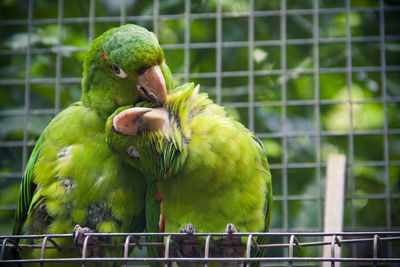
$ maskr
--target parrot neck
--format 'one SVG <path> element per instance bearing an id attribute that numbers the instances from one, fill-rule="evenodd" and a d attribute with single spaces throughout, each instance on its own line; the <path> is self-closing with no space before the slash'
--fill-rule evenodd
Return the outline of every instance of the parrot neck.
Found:
<path id="1" fill-rule="evenodd" d="M 85 107 L 87 107 L 99 114 L 99 116 L 106 120 L 120 105 L 113 97 L 111 90 L 104 89 L 112 86 L 105 81 L 100 79 L 101 76 L 105 76 L 105 74 L 94 66 L 91 66 L 88 70 L 84 71 L 81 85 L 82 87 L 82 92 L 81 101 Z"/>
<path id="2" fill-rule="evenodd" d="M 83 91 L 81 98 L 81 101 L 85 107 L 91 108 L 91 102 L 87 95 L 87 93 L 86 95 Z"/>
<path id="3" fill-rule="evenodd" d="M 112 111 L 113 110 L 109 111 L 107 108 L 106 102 L 104 105 L 104 108 L 99 108 L 100 104 L 96 105 L 90 96 L 91 95 L 87 92 L 83 92 L 81 99 L 82 104 L 87 108 L 92 110 L 93 111 L 101 118 L 102 118 L 105 122 L 110 115 L 111 115 Z"/>

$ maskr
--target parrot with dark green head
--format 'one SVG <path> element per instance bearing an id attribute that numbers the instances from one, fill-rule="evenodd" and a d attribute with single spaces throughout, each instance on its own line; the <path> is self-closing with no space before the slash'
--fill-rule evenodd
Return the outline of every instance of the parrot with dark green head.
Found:
<path id="1" fill-rule="evenodd" d="M 21 183 L 19 200 L 13 234 L 71 233 L 76 230 L 81 238 L 82 229 L 98 232 L 140 232 L 144 230 L 145 221 L 144 214 L 145 188 L 145 180 L 139 169 L 134 169 L 119 160 L 118 156 L 109 150 L 104 131 L 107 118 L 120 106 L 132 105 L 140 101 L 152 102 L 155 106 L 162 106 L 167 96 L 167 90 L 173 87 L 172 75 L 166 64 L 163 52 L 155 35 L 140 26 L 129 24 L 108 30 L 92 42 L 84 62 L 81 100 L 73 104 L 55 117 L 43 132 L 36 144 L 29 160 Z M 46 257 L 57 255 L 55 250 L 46 250 Z M 82 225 L 74 229 L 77 224 Z M 63 256 L 68 254 L 63 252 Z"/>
<path id="2" fill-rule="evenodd" d="M 121 107 L 112 114 L 106 124 L 107 139 L 113 150 L 118 152 L 130 164 L 135 168 L 139 168 L 146 177 L 148 185 L 146 200 L 147 232 L 162 231 L 168 233 L 185 232 L 189 234 L 196 232 L 206 233 L 215 232 L 268 232 L 271 217 L 272 197 L 271 177 L 266 154 L 260 141 L 240 123 L 228 116 L 223 108 L 213 103 L 206 94 L 197 92 L 199 88 L 190 83 L 177 88 L 168 96 L 163 108 L 135 107 Z M 244 250 L 239 250 L 238 254 L 229 249 L 218 253 L 219 256 L 243 257 Z M 199 253 L 194 250 L 184 248 L 179 252 L 179 246 L 176 256 L 190 257 Z M 236 244 L 241 239 L 228 243 L 229 238 L 220 241 L 226 244 Z M 264 242 L 263 238 L 259 237 L 258 242 Z"/>

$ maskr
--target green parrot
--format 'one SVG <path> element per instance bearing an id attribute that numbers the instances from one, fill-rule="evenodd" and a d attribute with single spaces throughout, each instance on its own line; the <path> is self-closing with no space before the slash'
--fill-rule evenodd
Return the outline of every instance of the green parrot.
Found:
<path id="1" fill-rule="evenodd" d="M 167 90 L 173 86 L 172 75 L 165 61 L 164 55 L 156 37 L 153 33 L 137 25 L 128 24 L 108 30 L 92 42 L 84 62 L 81 99 L 60 113 L 51 121 L 38 140 L 27 164 L 20 188 L 20 194 L 13 234 L 75 233 L 76 242 L 82 243 L 82 232 L 140 232 L 144 230 L 145 223 L 144 212 L 145 190 L 146 182 L 141 172 L 120 161 L 118 156 L 109 150 L 104 131 L 107 118 L 119 107 L 133 104 L 139 101 L 148 101 L 159 107 L 166 101 Z M 46 258 L 57 257 L 57 250 L 46 250 Z M 40 254 L 40 250 L 36 250 L 35 258 Z M 23 257 L 34 257 L 31 253 Z M 64 240 L 65 245 L 71 240 Z M 73 256 L 78 251 L 72 251 Z M 65 250 L 61 255 L 66 256 Z"/>
<path id="2" fill-rule="evenodd" d="M 268 232 L 271 217 L 272 197 L 271 176 L 266 155 L 261 142 L 247 129 L 240 123 L 228 116 L 223 108 L 213 103 L 205 93 L 198 93 L 199 86 L 195 87 L 192 82 L 177 88 L 168 96 L 163 108 L 135 107 L 121 107 L 107 120 L 106 129 L 107 140 L 113 149 L 135 168 L 139 168 L 146 177 L 147 185 L 146 208 L 147 232 L 161 231 L 168 233 L 185 232 L 189 234 L 196 232 L 208 233 L 213 232 Z M 175 240 L 177 245 L 172 255 L 185 257 L 200 256 L 201 252 L 189 246 L 184 246 L 190 243 L 194 245 L 197 241 L 189 235 L 187 240 Z M 243 257 L 244 249 L 236 251 L 231 248 L 217 252 L 217 256 Z M 224 245 L 235 245 L 242 240 L 236 236 L 236 240 L 228 237 L 220 241 Z M 258 242 L 263 243 L 263 237 L 258 237 Z M 253 256 L 259 255 L 254 249 Z M 179 247 L 179 242 L 184 245 Z"/>

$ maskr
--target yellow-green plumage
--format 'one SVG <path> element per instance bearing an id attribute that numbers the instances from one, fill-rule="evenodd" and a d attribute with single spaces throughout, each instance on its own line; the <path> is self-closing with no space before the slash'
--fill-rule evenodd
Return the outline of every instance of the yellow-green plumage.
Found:
<path id="1" fill-rule="evenodd" d="M 223 108 L 212 103 L 206 94 L 198 94 L 198 88 L 193 88 L 193 84 L 185 84 L 168 97 L 164 106 L 169 118 L 167 124 L 158 130 L 149 131 L 145 130 L 137 135 L 129 136 L 119 133 L 112 128 L 111 118 L 108 122 L 108 140 L 117 150 L 126 151 L 127 147 L 134 146 L 138 152 L 140 158 L 133 158 L 126 154 L 126 159 L 131 165 L 140 169 L 146 177 L 147 181 L 156 181 L 163 194 L 162 212 L 165 217 L 165 232 L 179 232 L 186 224 L 191 223 L 195 227 L 197 232 L 224 232 L 228 223 L 233 223 L 239 232 L 261 232 L 268 231 L 270 220 L 272 201 L 271 177 L 265 152 L 261 144 L 251 132 L 238 122 L 227 116 Z M 114 115 L 121 111 L 117 110 Z"/>
<path id="2" fill-rule="evenodd" d="M 122 105 L 131 105 L 139 100 L 137 88 L 138 78 L 145 70 L 153 66 L 160 66 L 167 88 L 172 86 L 171 74 L 165 62 L 162 50 L 154 34 L 141 27 L 134 25 L 125 25 L 108 31 L 94 41 L 85 59 L 82 86 L 82 99 L 56 116 L 43 132 L 34 149 L 22 181 L 14 234 L 72 233 L 76 224 L 91 228 L 94 232 L 140 232 L 144 230 L 144 222 L 145 180 L 141 172 L 120 161 L 119 156 L 110 151 L 104 132 L 107 117 L 117 108 Z M 115 66 L 124 71 L 127 77 L 121 78 L 116 75 Z M 20 254 L 25 258 L 40 256 L 40 249 L 31 254 Z M 53 251 L 45 256 L 67 256 L 67 251 L 59 253 Z M 79 252 L 75 249 L 72 254 L 79 257 Z M 72 244 L 72 238 L 63 242 Z M 122 249 L 118 249 L 118 255 L 122 256 Z"/>

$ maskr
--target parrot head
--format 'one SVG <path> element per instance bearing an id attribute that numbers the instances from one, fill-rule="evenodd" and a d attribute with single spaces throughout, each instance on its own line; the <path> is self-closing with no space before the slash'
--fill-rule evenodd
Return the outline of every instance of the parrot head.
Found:
<path id="1" fill-rule="evenodd" d="M 84 62 L 82 86 L 82 100 L 85 105 L 95 110 L 102 115 L 108 117 L 117 107 L 128 105 L 132 105 L 139 100 L 149 101 L 154 103 L 158 106 L 162 106 L 166 100 L 168 88 L 172 87 L 172 80 L 170 71 L 166 65 L 163 52 L 155 35 L 151 32 L 139 26 L 131 24 L 127 24 L 122 26 L 110 29 L 93 41 L 87 54 Z"/>
<path id="2" fill-rule="evenodd" d="M 117 110 L 109 119 L 106 126 L 108 130 L 107 139 L 108 143 L 116 150 L 120 153 L 124 153 L 129 164 L 141 170 L 148 177 L 160 177 L 165 178 L 178 172 L 184 163 L 187 156 L 187 146 L 192 134 L 190 123 L 197 114 L 205 111 L 211 102 L 206 94 L 198 94 L 199 86 L 194 87 L 193 83 L 189 83 L 177 88 L 174 93 L 168 95 L 166 102 L 162 108 L 135 107 L 129 108 L 124 107 Z"/>

